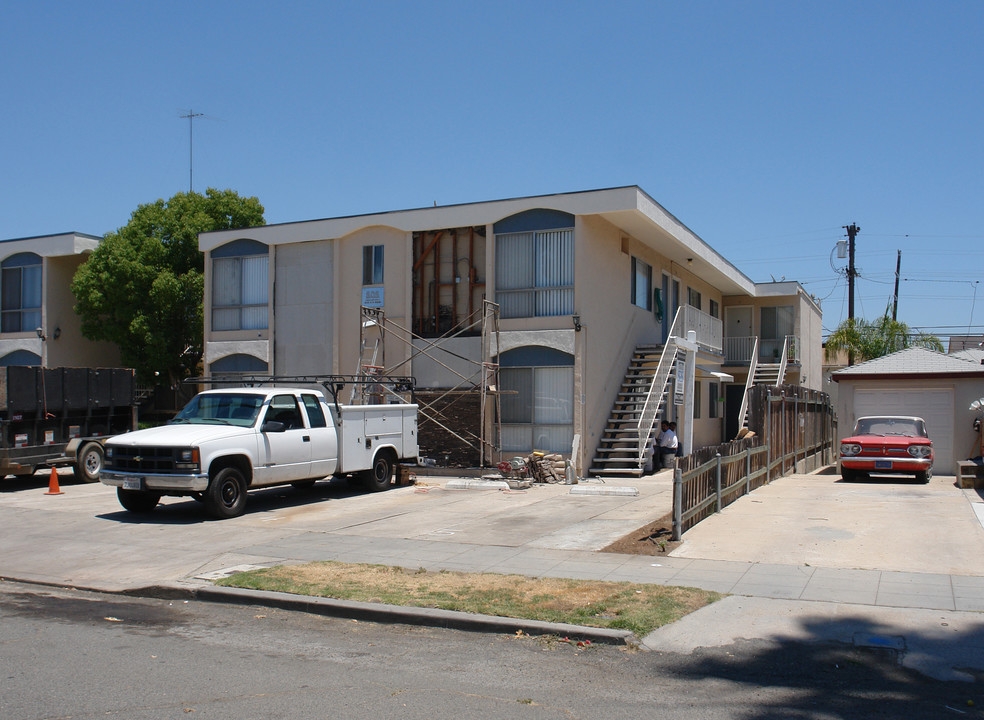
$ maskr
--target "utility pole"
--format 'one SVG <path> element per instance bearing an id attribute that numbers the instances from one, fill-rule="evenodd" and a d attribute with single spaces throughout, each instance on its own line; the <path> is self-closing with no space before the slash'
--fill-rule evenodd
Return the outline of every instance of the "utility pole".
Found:
<path id="1" fill-rule="evenodd" d="M 189 120 L 189 192 L 193 192 L 193 122 L 195 118 L 204 117 L 204 113 L 195 113 L 193 110 L 189 109 L 187 114 L 178 116 L 181 118 Z"/>
<path id="2" fill-rule="evenodd" d="M 860 231 L 860 227 L 853 223 L 843 228 L 847 230 L 849 241 L 849 261 L 848 272 L 849 298 L 848 319 L 853 321 L 854 315 L 854 292 L 856 272 L 855 263 L 855 240 L 856 236 Z"/>
<path id="3" fill-rule="evenodd" d="M 843 228 L 847 230 L 849 241 L 849 264 L 848 269 L 849 299 L 848 320 L 854 320 L 854 293 L 856 272 L 855 263 L 855 240 L 856 236 L 860 231 L 860 227 L 853 223 Z M 854 355 L 853 351 L 849 351 L 848 356 L 848 365 L 854 365 Z"/>
<path id="4" fill-rule="evenodd" d="M 898 250 L 896 271 L 895 276 L 895 285 L 892 316 L 893 321 L 897 321 L 898 296 L 899 294 L 900 269 L 901 263 L 901 250 Z"/>

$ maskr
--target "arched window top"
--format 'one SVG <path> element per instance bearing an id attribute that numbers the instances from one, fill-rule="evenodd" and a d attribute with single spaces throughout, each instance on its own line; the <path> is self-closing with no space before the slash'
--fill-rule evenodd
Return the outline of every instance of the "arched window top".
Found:
<path id="1" fill-rule="evenodd" d="M 575 219 L 574 215 L 561 211 L 548 209 L 531 209 L 505 218 L 494 224 L 494 233 L 499 234 L 573 228 L 575 224 Z"/>
<path id="2" fill-rule="evenodd" d="M 25 267 L 38 265 L 42 265 L 42 258 L 37 254 L 30 252 L 20 252 L 6 258 L 0 263 L 0 267 L 4 268 Z"/>
<path id="3" fill-rule="evenodd" d="M 500 367 L 558 367 L 574 365 L 574 356 L 560 350 L 542 346 L 523 346 L 502 353 L 499 360 Z"/>
<path id="4" fill-rule="evenodd" d="M 210 364 L 210 369 L 213 374 L 234 373 L 268 373 L 268 363 L 260 359 L 250 355 L 244 354 L 234 354 L 218 359 Z"/>
<path id="5" fill-rule="evenodd" d="M 220 246 L 211 251 L 212 257 L 237 257 L 261 255 L 265 255 L 269 254 L 269 246 L 258 241 L 246 238 L 242 238 L 230 242 Z"/>
<path id="6" fill-rule="evenodd" d="M 31 351 L 20 349 L 22 350 L 16 350 L 0 358 L 0 367 L 17 366 L 27 366 L 36 367 L 41 365 L 41 357 Z"/>

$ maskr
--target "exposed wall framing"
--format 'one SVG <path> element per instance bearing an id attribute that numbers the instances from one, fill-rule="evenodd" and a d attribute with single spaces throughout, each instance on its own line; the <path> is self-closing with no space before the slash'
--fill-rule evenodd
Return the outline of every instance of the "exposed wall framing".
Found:
<path id="1" fill-rule="evenodd" d="M 413 332 L 423 338 L 438 337 L 467 322 L 481 306 L 485 293 L 485 278 L 486 226 L 468 227 L 420 232 L 413 233 L 413 325 Z M 469 334 L 479 334 L 475 328 Z"/>

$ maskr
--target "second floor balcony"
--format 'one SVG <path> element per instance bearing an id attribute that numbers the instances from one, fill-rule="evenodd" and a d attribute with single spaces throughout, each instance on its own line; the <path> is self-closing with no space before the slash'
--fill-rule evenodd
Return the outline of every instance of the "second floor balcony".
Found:
<path id="1" fill-rule="evenodd" d="M 801 364 L 800 344 L 799 337 L 792 335 L 787 335 L 781 338 L 758 338 L 759 347 L 757 359 L 759 363 L 780 363 L 784 346 L 787 354 L 786 363 Z M 751 361 L 757 337 L 753 336 L 740 336 L 724 338 L 724 352 L 726 364 L 746 365 Z"/>

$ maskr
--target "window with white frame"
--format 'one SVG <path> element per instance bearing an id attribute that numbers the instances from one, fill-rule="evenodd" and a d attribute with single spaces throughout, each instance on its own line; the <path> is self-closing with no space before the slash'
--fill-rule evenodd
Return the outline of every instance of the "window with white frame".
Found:
<path id="1" fill-rule="evenodd" d="M 216 331 L 268 329 L 269 303 L 269 248 L 256 240 L 236 240 L 212 251 L 212 267 L 211 328 Z"/>
<path id="2" fill-rule="evenodd" d="M 691 287 L 688 287 L 688 304 L 694 307 L 699 310 L 701 309 L 701 299 L 702 301 L 701 293 Z"/>
<path id="3" fill-rule="evenodd" d="M 574 216 L 558 211 L 540 209 L 523 212 L 495 223 L 496 301 L 500 306 L 500 317 L 507 318 L 555 316 L 572 314 L 574 305 Z"/>
<path id="4" fill-rule="evenodd" d="M 41 326 L 42 286 L 42 258 L 34 253 L 18 253 L 3 260 L 0 264 L 0 294 L 3 298 L 0 302 L 0 331 L 5 333 L 32 332 Z"/>
<path id="5" fill-rule="evenodd" d="M 363 246 L 363 285 L 382 285 L 384 282 L 384 266 L 383 262 L 384 258 L 384 245 L 372 245 L 370 246 Z"/>
<path id="6" fill-rule="evenodd" d="M 652 292 L 652 267 L 643 261 L 635 257 L 631 257 L 631 300 L 633 305 L 648 310 L 652 310 L 653 293 Z"/>
<path id="7" fill-rule="evenodd" d="M 551 348 L 530 346 L 504 352 L 500 358 L 499 380 L 501 391 L 501 449 L 510 452 L 528 452 L 534 449 L 549 452 L 570 452 L 573 436 L 574 404 L 573 379 L 573 356 Z"/>

